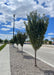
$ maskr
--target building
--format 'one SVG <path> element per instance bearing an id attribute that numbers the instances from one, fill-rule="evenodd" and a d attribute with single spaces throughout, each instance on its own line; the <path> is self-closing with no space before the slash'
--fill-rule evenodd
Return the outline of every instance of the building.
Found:
<path id="1" fill-rule="evenodd" d="M 52 44 L 54 45 L 54 38 L 51 38 L 52 42 L 53 40 Z"/>

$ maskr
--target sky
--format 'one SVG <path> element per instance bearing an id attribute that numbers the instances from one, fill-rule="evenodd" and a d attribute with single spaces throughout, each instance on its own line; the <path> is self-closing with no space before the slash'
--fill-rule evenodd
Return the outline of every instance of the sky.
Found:
<path id="1" fill-rule="evenodd" d="M 51 40 L 52 37 L 54 37 L 54 0 L 0 0 L 0 38 L 4 40 L 5 39 L 9 39 L 10 40 L 13 36 L 13 14 L 16 14 L 15 19 L 15 35 L 19 29 L 21 32 L 25 32 L 26 31 L 24 23 L 24 21 L 27 21 L 27 16 L 26 15 L 33 11 L 37 10 L 38 13 L 42 15 L 44 13 L 48 18 L 49 16 L 49 22 L 47 30 L 45 35 L 45 39 L 47 39 Z"/>

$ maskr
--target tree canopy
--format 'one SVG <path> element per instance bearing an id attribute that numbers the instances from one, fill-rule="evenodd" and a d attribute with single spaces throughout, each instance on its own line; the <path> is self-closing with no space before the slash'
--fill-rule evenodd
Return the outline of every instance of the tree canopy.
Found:
<path id="1" fill-rule="evenodd" d="M 14 39 L 14 44 L 15 42 L 18 46 L 19 42 L 18 37 L 19 36 L 15 35 L 13 41 Z"/>
<path id="2" fill-rule="evenodd" d="M 48 20 L 49 20 L 43 13 L 43 16 L 40 16 L 40 13 L 38 16 L 37 12 L 38 11 L 34 12 L 31 12 L 30 15 L 27 15 L 28 23 L 24 22 L 24 23 L 26 27 L 27 34 L 28 34 L 32 44 L 33 47 L 36 51 L 39 47 L 40 49 L 41 44 L 42 45 L 45 33 L 47 29 L 48 24 Z"/>
<path id="3" fill-rule="evenodd" d="M 17 34 L 20 45 L 23 46 L 24 43 L 27 37 L 25 33 L 24 34 L 20 32 L 17 33 Z"/>

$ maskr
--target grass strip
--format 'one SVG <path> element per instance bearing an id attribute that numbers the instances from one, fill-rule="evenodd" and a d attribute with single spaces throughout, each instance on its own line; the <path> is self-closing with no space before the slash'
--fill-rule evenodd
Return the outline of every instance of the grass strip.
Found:
<path id="1" fill-rule="evenodd" d="M 0 47 L 0 51 L 7 45 L 5 44 L 1 46 Z"/>

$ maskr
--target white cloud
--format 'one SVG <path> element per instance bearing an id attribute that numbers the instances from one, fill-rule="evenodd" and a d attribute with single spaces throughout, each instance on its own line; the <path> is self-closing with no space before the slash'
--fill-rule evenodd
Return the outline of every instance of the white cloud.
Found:
<path id="1" fill-rule="evenodd" d="M 44 38 L 46 39 L 51 40 L 51 36 L 47 36 L 47 37 Z"/>
<path id="2" fill-rule="evenodd" d="M 9 39 L 9 40 L 14 36 L 11 34 L 0 34 L 0 38 L 4 40 L 5 39 Z"/>
<path id="3" fill-rule="evenodd" d="M 11 30 L 8 28 L 1 28 L 1 30 L 6 31 Z"/>
<path id="4" fill-rule="evenodd" d="M 0 3 L 3 3 L 7 1 L 8 0 L 0 0 Z"/>
<path id="5" fill-rule="evenodd" d="M 24 22 L 25 21 L 21 19 L 20 21 L 16 21 L 15 24 L 15 28 L 22 29 L 20 28 L 25 28 Z"/>
<path id="6" fill-rule="evenodd" d="M 6 23 L 6 21 L 10 21 L 11 23 L 11 25 L 1 25 L 7 27 L 7 30 L 6 28 L 2 28 L 2 30 L 6 31 L 11 29 L 9 28 L 13 28 L 13 14 L 16 14 L 16 18 L 19 17 L 17 18 L 22 17 L 22 18 L 25 17 L 25 19 L 27 14 L 28 14 L 32 11 L 37 9 L 40 14 L 46 13 L 44 14 L 49 15 L 52 17 L 54 17 L 54 0 L 38 0 L 39 2 L 39 4 L 38 4 L 33 0 L 8 0 L 8 4 L 10 4 L 8 6 L 3 3 L 7 2 L 7 0 L 0 0 L 0 12 L 4 13 L 2 14 L 4 15 L 0 15 L 0 21 Z M 20 28 L 25 28 L 25 26 L 23 22 L 25 21 L 21 19 L 20 21 L 16 21 L 15 24 L 15 28 L 22 29 Z M 45 1 L 45 6 L 46 4 L 47 8 L 45 8 L 40 4 L 44 3 Z M 52 35 L 52 33 L 49 34 Z M 50 36 L 47 37 L 50 38 Z M 54 34 L 53 33 L 53 35 L 54 35 Z"/>
<path id="7" fill-rule="evenodd" d="M 46 3 L 44 4 L 48 7 L 46 8 L 45 8 L 48 13 L 46 13 L 52 17 L 54 17 L 54 0 L 38 0 L 40 5 L 43 3 Z"/>
<path id="8" fill-rule="evenodd" d="M 13 34 L 13 32 L 8 32 L 12 34 Z M 15 35 L 17 33 L 15 32 L 14 32 Z"/>
<path id="9" fill-rule="evenodd" d="M 26 0 L 28 1 L 24 0 L 9 0 L 8 4 L 11 4 L 9 6 L 5 5 L 3 0 L 2 4 L 0 0 L 0 12 L 4 13 L 3 14 L 2 16 L 4 17 L 0 18 L 3 20 L 1 21 L 5 20 L 5 21 L 9 20 L 12 21 L 13 15 L 14 14 L 16 14 L 16 17 L 26 17 L 26 13 L 27 14 L 32 11 L 36 9 L 33 7 L 37 5 L 35 1 L 34 3 L 34 0 Z M 6 1 L 5 0 L 5 2 L 6 2 Z M 4 19 L 2 19 L 2 18 L 3 18 Z"/>
<path id="10" fill-rule="evenodd" d="M 5 14 L 12 15 L 14 13 L 19 16 L 23 16 L 25 13 L 26 12 L 27 13 L 33 10 L 33 6 L 37 3 L 33 1 L 35 0 L 26 0 L 28 1 L 24 0 L 9 0 L 9 4 L 11 5 L 8 6 L 3 3 L 5 2 L 1 3 L 0 2 L 0 7 L 1 9 L 0 10 Z"/>
<path id="11" fill-rule="evenodd" d="M 48 35 L 54 35 L 54 33 L 48 33 Z"/>
<path id="12" fill-rule="evenodd" d="M 18 21 L 15 21 L 15 28 L 20 29 L 25 28 L 24 22 L 25 20 L 22 19 Z M 13 23 L 12 21 L 11 25 L 1 25 L 9 28 L 13 28 Z M 26 21 L 26 22 L 27 22 L 28 21 Z"/>
<path id="13" fill-rule="evenodd" d="M 33 0 L 26 0 L 28 1 L 24 0 L 8 0 L 8 4 L 10 4 L 8 6 L 4 4 L 7 0 L 0 0 L 0 12 L 1 12 L 4 14 L 2 15 L 4 17 L 3 20 L 1 16 L 1 19 L 0 20 L 5 21 L 10 20 L 8 21 L 12 21 L 13 14 L 16 14 L 16 17 L 26 17 L 26 13 L 27 14 L 32 11 L 37 9 L 40 14 L 46 13 L 44 14 L 49 15 L 52 17 L 54 17 L 54 0 L 38 0 L 39 2 L 39 4 L 38 4 Z M 40 4 L 44 3 L 45 1 L 45 6 L 46 4 L 47 8 L 45 8 Z"/>
<path id="14" fill-rule="evenodd" d="M 13 24 L 11 25 L 1 25 L 8 28 L 13 28 Z"/>

